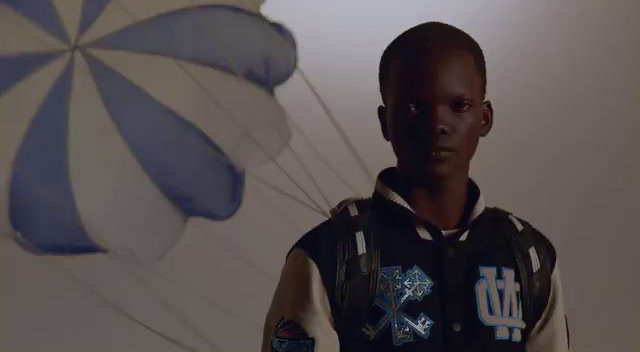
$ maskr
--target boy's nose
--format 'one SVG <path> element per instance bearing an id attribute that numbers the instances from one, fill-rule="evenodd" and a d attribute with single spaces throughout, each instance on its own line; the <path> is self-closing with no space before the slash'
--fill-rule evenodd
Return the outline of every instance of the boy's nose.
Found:
<path id="1" fill-rule="evenodd" d="M 431 131 L 437 135 L 446 135 L 450 134 L 451 130 L 450 122 L 450 117 L 444 107 L 430 104 L 424 106 L 420 109 L 420 113 L 423 122 Z"/>
<path id="2" fill-rule="evenodd" d="M 436 132 L 439 135 L 449 135 L 450 131 L 450 129 L 447 125 L 440 123 L 437 125 Z"/>

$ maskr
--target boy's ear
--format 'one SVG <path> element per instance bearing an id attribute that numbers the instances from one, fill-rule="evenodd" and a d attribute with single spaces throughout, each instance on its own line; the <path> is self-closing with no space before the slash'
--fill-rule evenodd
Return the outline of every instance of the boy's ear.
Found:
<path id="1" fill-rule="evenodd" d="M 493 117 L 494 111 L 491 102 L 487 100 L 487 101 L 483 102 L 482 120 L 481 125 L 482 123 L 481 132 L 480 134 L 483 138 L 487 136 L 491 130 L 493 125 Z"/>
<path id="2" fill-rule="evenodd" d="M 377 110 L 378 117 L 382 133 L 386 141 L 390 141 L 390 137 L 388 132 L 388 128 L 386 120 L 387 109 L 384 105 L 380 105 Z"/>

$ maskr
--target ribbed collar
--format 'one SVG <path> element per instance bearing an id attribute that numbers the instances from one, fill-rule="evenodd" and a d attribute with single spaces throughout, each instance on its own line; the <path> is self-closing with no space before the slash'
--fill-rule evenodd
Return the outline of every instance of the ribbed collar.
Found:
<path id="1" fill-rule="evenodd" d="M 397 213 L 416 218 L 415 212 L 404 198 L 396 191 L 400 189 L 400 179 L 398 171 L 395 167 L 391 167 L 384 170 L 378 175 L 376 183 L 375 190 L 373 197 L 374 202 L 393 203 L 394 207 L 398 208 L 398 205 L 402 210 Z M 468 195 L 467 200 L 467 205 L 465 208 L 465 219 L 460 227 L 465 228 L 483 212 L 485 208 L 485 202 L 478 186 L 472 179 L 469 179 Z M 443 235 L 447 235 L 457 233 L 461 229 L 453 229 L 455 230 L 442 231 Z"/>

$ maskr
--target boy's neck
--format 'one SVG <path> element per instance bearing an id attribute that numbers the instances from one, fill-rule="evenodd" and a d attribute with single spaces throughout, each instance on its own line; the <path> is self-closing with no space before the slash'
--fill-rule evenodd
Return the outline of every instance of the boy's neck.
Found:
<path id="1" fill-rule="evenodd" d="M 468 192 L 468 176 L 463 177 L 452 178 L 436 184 L 432 183 L 428 185 L 415 185 L 410 188 L 407 193 L 407 201 L 418 217 L 432 223 L 442 230 L 451 230 L 456 228 L 460 223 L 465 210 Z"/>

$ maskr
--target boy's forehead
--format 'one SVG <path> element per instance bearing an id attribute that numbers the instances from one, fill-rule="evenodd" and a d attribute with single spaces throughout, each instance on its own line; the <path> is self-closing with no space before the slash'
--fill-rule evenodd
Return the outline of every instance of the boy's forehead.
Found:
<path id="1" fill-rule="evenodd" d="M 393 88 L 405 87 L 415 81 L 425 83 L 431 81 L 436 82 L 453 80 L 461 80 L 474 81 L 480 77 L 472 55 L 463 49 L 446 48 L 435 48 L 427 50 L 418 50 L 407 55 L 400 55 L 390 61 L 388 81 Z"/>
<path id="2" fill-rule="evenodd" d="M 407 73 L 422 71 L 431 71 L 436 72 L 453 63 L 459 66 L 462 65 L 467 67 L 468 71 L 475 70 L 475 64 L 472 55 L 468 52 L 459 48 L 443 47 L 429 48 L 417 49 L 409 53 L 399 55 L 390 61 L 390 75 L 396 75 L 409 72 Z"/>

